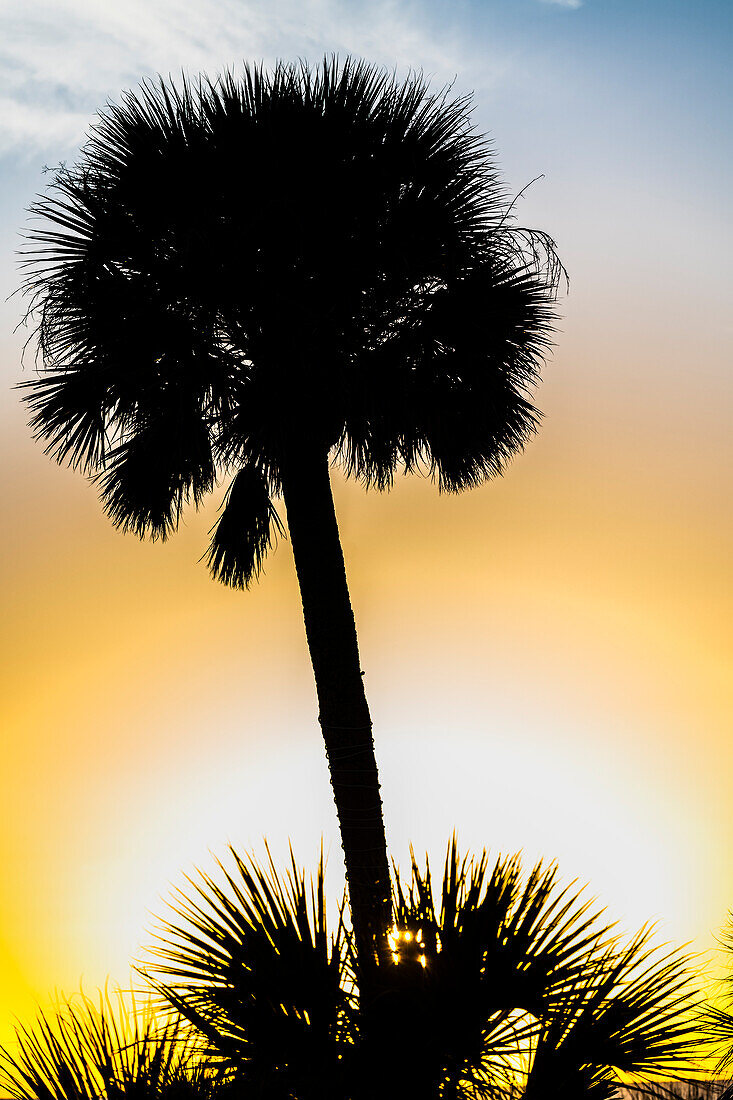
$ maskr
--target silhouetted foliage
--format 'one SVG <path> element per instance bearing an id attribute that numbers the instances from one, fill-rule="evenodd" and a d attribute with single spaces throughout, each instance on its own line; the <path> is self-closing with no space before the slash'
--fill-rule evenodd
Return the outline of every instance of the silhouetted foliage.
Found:
<path id="1" fill-rule="evenodd" d="M 379 965 L 378 998 L 365 1008 L 354 995 L 357 972 L 352 940 L 342 923 L 328 936 L 321 862 L 311 891 L 294 863 L 285 877 L 233 853 L 235 873 L 226 872 L 223 886 L 202 873 L 189 894 L 179 894 L 146 973 L 170 1004 L 200 1030 L 208 1054 L 232 1076 L 268 1096 L 370 1098 L 379 1096 L 460 1097 L 582 1097 L 605 1100 L 617 1091 L 624 1073 L 646 1078 L 687 1069 L 695 1049 L 694 998 L 688 957 L 652 950 L 647 930 L 625 943 L 578 892 L 558 888 L 555 868 L 537 867 L 525 878 L 517 857 L 499 860 L 491 868 L 485 853 L 476 861 L 461 860 L 454 841 L 447 854 L 439 903 L 434 900 L 430 868 L 421 871 L 413 857 L 410 888 L 395 877 L 395 925 L 390 934 L 392 961 Z"/>
<path id="2" fill-rule="evenodd" d="M 688 959 L 676 952 L 663 955 L 651 948 L 648 931 L 643 931 L 626 946 L 613 945 L 609 950 L 587 959 L 580 972 L 555 999 L 550 1012 L 543 1018 L 534 1048 L 524 1094 L 528 1100 L 550 1097 L 608 1099 L 617 1092 L 620 1073 L 641 1077 L 668 1074 L 690 1069 L 693 1057 L 700 1049 L 690 992 Z"/>
<path id="3" fill-rule="evenodd" d="M 341 455 L 348 471 L 368 484 L 388 487 L 398 466 L 427 469 L 446 490 L 460 490 L 496 473 L 536 428 L 538 414 L 527 398 L 550 342 L 553 294 L 561 269 L 549 236 L 515 227 L 488 145 L 470 126 L 470 99 L 431 93 L 418 75 L 400 84 L 384 71 L 350 60 L 326 60 L 320 68 L 280 64 L 270 73 L 256 66 L 212 80 L 148 83 L 102 110 L 77 165 L 56 170 L 50 191 L 31 208 L 42 224 L 29 231 L 26 284 L 45 370 L 25 384 L 35 432 L 53 456 L 97 477 L 106 510 L 117 527 L 163 539 L 177 527 L 184 502 L 200 503 L 219 471 L 258 471 L 271 492 L 280 490 L 283 457 L 306 447 Z M 258 573 L 267 544 L 259 498 L 238 490 L 229 495 L 219 524 L 244 533 L 241 540 L 215 536 L 208 563 L 217 577 L 237 586 Z"/>
<path id="4" fill-rule="evenodd" d="M 728 966 L 728 972 L 720 984 L 720 996 L 717 1003 L 710 1002 L 705 1005 L 700 1018 L 701 1029 L 706 1037 L 711 1051 L 711 1056 L 717 1059 L 716 1072 L 730 1083 L 726 1093 L 726 1100 L 733 1098 L 733 1080 L 730 1075 L 733 1065 L 733 913 L 731 913 L 727 924 L 718 938 Z"/>
<path id="5" fill-rule="evenodd" d="M 179 891 L 173 905 L 174 917 L 163 925 L 160 942 L 152 953 L 155 960 L 144 972 L 168 1003 L 198 1029 L 205 1042 L 203 1050 L 232 1078 L 254 1089 L 253 1095 L 328 1097 L 337 1081 L 342 1083 L 343 1060 L 353 1051 L 356 1037 L 353 986 L 354 964 L 353 949 L 341 921 L 332 935 L 328 932 L 324 890 L 322 857 L 311 889 L 293 859 L 286 875 L 279 876 L 268 854 L 267 867 L 240 857 L 232 850 L 235 872 L 224 871 L 224 886 L 202 873 L 187 896 Z"/>
<path id="6" fill-rule="evenodd" d="M 246 466 L 237 472 L 229 486 L 223 505 L 223 514 L 213 530 L 211 545 L 205 557 L 213 576 L 235 588 L 245 588 L 260 573 L 263 561 L 275 538 L 273 530 L 283 536 L 284 529 L 269 495 L 267 483 L 262 474 L 254 466 Z M 243 525 L 238 518 L 244 514 L 249 518 Z"/>
<path id="7" fill-rule="evenodd" d="M 134 996 L 118 993 L 114 999 L 105 992 L 99 999 L 98 1006 L 86 996 L 79 995 L 64 1002 L 55 1013 L 39 1012 L 35 1028 L 17 1027 L 15 1049 L 0 1049 L 0 1088 L 15 1100 L 212 1100 L 220 1079 L 196 1054 L 196 1037 L 183 1029 L 179 1020 L 169 1016 L 168 1023 L 162 1023 L 149 1000 L 141 1004 Z"/>

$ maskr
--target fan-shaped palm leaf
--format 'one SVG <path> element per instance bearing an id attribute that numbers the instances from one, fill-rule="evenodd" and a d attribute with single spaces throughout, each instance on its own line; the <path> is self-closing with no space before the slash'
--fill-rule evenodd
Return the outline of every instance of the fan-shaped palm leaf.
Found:
<path id="1" fill-rule="evenodd" d="M 189 883 L 193 890 L 188 896 L 179 892 L 173 906 L 176 918 L 165 922 L 150 965 L 144 971 L 165 999 L 202 1033 L 208 1051 L 230 1075 L 262 1096 L 338 1097 L 354 1042 L 353 997 L 349 988 L 349 939 L 341 922 L 329 937 L 323 886 L 323 860 L 319 862 L 315 883 L 309 887 L 294 861 L 284 877 L 278 874 L 269 855 L 266 867 L 233 851 L 234 871 L 223 870 L 224 884 L 203 873 Z"/>
<path id="2" fill-rule="evenodd" d="M 648 930 L 624 945 L 580 893 L 557 888 L 556 868 L 536 867 L 524 881 L 518 856 L 498 860 L 490 872 L 485 852 L 478 860 L 460 860 L 454 838 L 445 863 L 440 910 L 434 904 L 429 866 L 421 873 L 412 857 L 412 881 L 408 892 L 397 883 L 396 928 L 391 937 L 400 978 L 391 985 L 392 1006 L 384 1024 L 387 1033 L 397 1019 L 411 1021 L 413 1048 L 421 1050 L 421 1073 L 428 1059 L 441 1096 L 490 1097 L 507 1090 L 530 1100 L 549 1096 L 605 1099 L 617 1091 L 625 1074 L 643 1078 L 689 1071 L 700 1045 L 695 1020 L 695 994 L 689 957 L 677 952 L 665 954 L 652 949 Z M 518 1055 L 532 1066 L 524 1084 L 517 1088 L 516 1069 Z"/>
<path id="3" fill-rule="evenodd" d="M 497 1088 L 506 1082 L 513 1056 L 528 1043 L 537 1019 L 547 1013 L 557 991 L 585 967 L 585 959 L 608 939 L 609 929 L 581 894 L 557 888 L 556 868 L 536 867 L 525 880 L 518 856 L 498 860 L 491 869 L 485 852 L 476 860 L 461 860 L 454 837 L 446 856 L 439 907 L 435 905 L 429 864 L 423 873 L 412 855 L 412 880 L 408 891 L 396 879 L 395 928 L 391 938 L 395 963 L 384 977 L 389 993 L 390 1013 L 381 1006 L 378 1015 L 386 1035 L 400 1018 L 403 1032 L 406 1019 L 413 1030 L 412 1047 L 422 1050 L 422 1069 L 435 1087 L 441 1082 L 444 1096 L 459 1094 L 470 1085 Z"/>
<path id="4" fill-rule="evenodd" d="M 625 946 L 616 945 L 587 959 L 584 967 L 554 999 L 550 1011 L 543 1016 L 526 1083 L 525 1097 L 530 1100 L 548 1097 L 587 1097 L 593 1100 L 606 1100 L 616 1092 L 625 1075 L 645 1079 L 689 1073 L 701 1048 L 696 1021 L 696 992 L 691 979 L 690 958 L 676 952 L 665 954 L 651 948 L 649 931 L 645 929 Z"/>

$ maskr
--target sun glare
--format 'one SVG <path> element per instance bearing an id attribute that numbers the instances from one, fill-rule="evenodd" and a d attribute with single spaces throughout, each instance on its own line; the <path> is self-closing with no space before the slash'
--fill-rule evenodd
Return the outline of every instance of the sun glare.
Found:
<path id="1" fill-rule="evenodd" d="M 389 933 L 387 937 L 393 961 L 395 965 L 405 961 L 418 961 L 423 968 L 427 968 L 427 957 L 425 953 L 425 944 L 421 927 L 416 933 L 410 930 L 400 929 L 395 926 Z"/>

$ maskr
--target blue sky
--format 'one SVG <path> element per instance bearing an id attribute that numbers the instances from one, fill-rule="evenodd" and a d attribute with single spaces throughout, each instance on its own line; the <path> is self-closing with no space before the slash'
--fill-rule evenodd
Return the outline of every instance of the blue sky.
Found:
<path id="1" fill-rule="evenodd" d="M 325 51 L 354 51 L 385 65 L 422 67 L 436 84 L 455 81 L 456 91 L 475 91 L 477 126 L 493 136 L 509 187 L 515 192 L 543 172 L 518 207 L 521 218 L 547 226 L 565 245 L 569 266 L 577 278 L 592 259 L 593 236 L 600 236 L 593 276 L 616 282 L 635 239 L 647 235 L 650 253 L 679 249 L 673 238 L 685 239 L 684 256 L 715 293 L 726 267 L 718 244 L 725 233 L 731 167 L 733 162 L 729 57 L 733 39 L 733 4 L 716 0 L 693 4 L 676 0 L 583 0 L 582 4 L 543 0 L 483 0 L 471 3 L 344 2 L 340 0 L 280 0 L 276 3 L 218 0 L 202 6 L 192 0 L 122 0 L 115 4 L 96 0 L 6 0 L 0 48 L 0 165 L 5 183 L 0 204 L 0 232 L 6 260 L 0 272 L 0 291 L 5 298 L 18 282 L 11 256 L 27 203 L 45 182 L 41 167 L 71 158 L 98 106 L 144 76 L 162 72 L 213 70 L 245 58 L 318 57 Z M 17 299 L 5 310 L 2 343 L 10 351 L 6 332 L 20 308 Z M 613 220 L 613 240 L 603 241 L 603 229 Z M 626 263 L 623 276 L 634 281 L 634 264 Z M 605 247 L 616 253 L 608 264 L 601 253 Z"/>

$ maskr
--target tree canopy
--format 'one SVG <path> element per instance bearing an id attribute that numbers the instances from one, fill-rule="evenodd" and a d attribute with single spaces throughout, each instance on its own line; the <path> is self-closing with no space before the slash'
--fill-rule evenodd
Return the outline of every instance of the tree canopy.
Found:
<path id="1" fill-rule="evenodd" d="M 431 92 L 420 74 L 403 81 L 365 62 L 330 58 L 317 67 L 281 63 L 271 72 L 258 65 L 212 79 L 148 82 L 103 109 L 74 167 L 62 168 L 32 210 L 41 222 L 28 233 L 26 282 L 44 370 L 25 384 L 36 433 L 52 455 L 96 477 L 107 515 L 121 529 L 165 539 L 177 526 L 185 503 L 199 504 L 221 475 L 234 476 L 207 558 L 215 577 L 239 587 L 256 575 L 274 535 L 272 497 L 280 491 L 282 466 L 305 452 L 338 455 L 349 473 L 371 486 L 388 488 L 398 468 L 424 469 L 446 490 L 457 491 L 498 473 L 535 430 L 539 418 L 530 396 L 551 338 L 554 292 L 561 269 L 549 236 L 517 228 L 488 143 L 471 125 L 471 98 Z"/>

